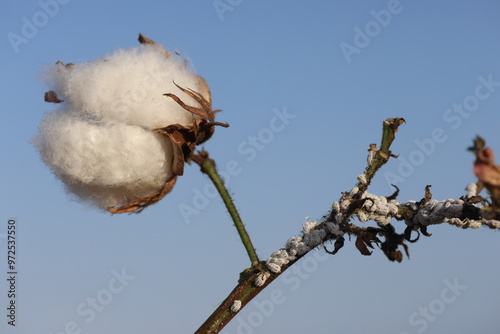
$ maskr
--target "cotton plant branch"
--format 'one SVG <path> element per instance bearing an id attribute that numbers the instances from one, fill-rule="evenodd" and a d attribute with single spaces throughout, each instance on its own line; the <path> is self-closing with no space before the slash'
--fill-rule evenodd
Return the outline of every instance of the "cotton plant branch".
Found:
<path id="1" fill-rule="evenodd" d="M 408 247 L 405 242 L 415 243 L 421 234 L 428 236 L 427 226 L 444 223 L 463 228 L 477 228 L 484 226 L 494 229 L 500 229 L 500 221 L 485 215 L 489 211 L 477 205 L 487 200 L 477 195 L 477 184 L 468 184 L 466 195 L 457 200 L 450 199 L 439 201 L 431 198 L 430 185 L 425 187 L 424 197 L 419 201 L 409 201 L 402 203 L 397 200 L 399 188 L 390 196 L 378 196 L 367 192 L 367 188 L 378 170 L 392 157 L 398 158 L 389 150 L 399 126 L 405 122 L 403 118 L 390 118 L 383 122 L 383 133 L 379 151 L 374 143 L 370 145 L 367 166 L 364 173 L 357 176 L 358 184 L 348 192 L 344 192 L 338 201 L 333 203 L 330 212 L 318 221 L 311 221 L 303 224 L 301 235 L 289 238 L 284 247 L 276 251 L 265 261 L 261 261 L 240 273 L 240 277 L 237 285 L 220 305 L 195 333 L 218 333 L 235 317 L 238 312 L 273 281 L 310 251 L 322 245 L 329 254 L 336 254 L 344 245 L 346 235 L 356 237 L 355 245 L 362 255 L 371 255 L 377 245 L 391 261 L 401 262 L 403 258 L 401 247 L 409 257 Z M 392 219 L 405 222 L 406 226 L 404 233 L 399 234 L 391 224 Z M 350 222 L 355 217 L 361 222 L 375 221 L 377 226 L 360 227 Z M 326 246 L 328 242 L 333 242 L 333 250 L 328 250 Z M 417 231 L 417 237 L 412 239 L 412 231 Z"/>
<path id="2" fill-rule="evenodd" d="M 229 193 L 226 188 L 222 179 L 218 173 L 216 168 L 215 161 L 209 158 L 207 151 L 200 151 L 199 153 L 192 156 L 192 160 L 198 164 L 204 174 L 207 174 L 215 186 L 225 205 L 234 223 L 234 225 L 247 252 L 252 266 L 258 266 L 259 260 L 248 233 Z"/>

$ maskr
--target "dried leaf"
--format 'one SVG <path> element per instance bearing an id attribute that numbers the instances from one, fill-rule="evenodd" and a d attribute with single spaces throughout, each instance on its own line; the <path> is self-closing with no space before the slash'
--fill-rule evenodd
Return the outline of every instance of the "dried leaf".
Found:
<path id="1" fill-rule="evenodd" d="M 419 240 L 420 234 L 421 233 L 417 230 L 416 229 L 417 235 L 418 236 L 414 239 L 411 239 L 411 234 L 413 230 L 413 226 L 412 225 L 408 225 L 405 230 L 404 233 L 404 235 L 405 239 L 411 243 L 413 243 Z"/>
<path id="2" fill-rule="evenodd" d="M 381 248 L 387 258 L 391 261 L 395 261 L 402 262 L 402 253 L 397 250 L 399 245 L 403 246 L 408 257 L 409 257 L 408 247 L 404 242 L 405 236 L 397 233 L 392 225 L 390 224 L 381 227 L 381 232 L 385 237 L 386 240 L 381 244 Z"/>
<path id="3" fill-rule="evenodd" d="M 399 251 L 397 250 L 390 253 L 390 256 L 388 256 L 389 260 L 393 261 L 402 262 L 402 253 Z"/>
<path id="4" fill-rule="evenodd" d="M 363 255 L 368 256 L 372 254 L 372 252 L 368 250 L 367 246 L 361 236 L 358 236 L 355 243 L 356 247 L 360 252 Z"/>
<path id="5" fill-rule="evenodd" d="M 44 100 L 45 102 L 56 103 L 62 103 L 63 101 L 58 98 L 56 93 L 54 91 L 50 90 L 51 91 L 46 92 L 44 96 Z"/>
<path id="6" fill-rule="evenodd" d="M 159 201 L 169 193 L 173 188 L 177 179 L 177 176 L 175 176 L 168 180 L 160 191 L 150 196 L 132 201 L 125 205 L 117 207 L 109 208 L 108 211 L 113 214 L 124 213 L 139 213 L 143 210 L 148 206 L 153 204 Z"/>
<path id="7" fill-rule="evenodd" d="M 429 233 L 427 231 L 427 226 L 425 226 L 421 225 L 420 228 L 420 230 L 424 236 L 429 237 L 433 235 Z"/>
<path id="8" fill-rule="evenodd" d="M 343 236 L 338 236 L 334 244 L 334 250 L 332 251 L 327 250 L 326 246 L 323 246 L 324 250 L 328 253 L 332 255 L 334 255 L 344 246 L 345 240 Z"/>
<path id="9" fill-rule="evenodd" d="M 489 147 L 485 147 L 485 142 L 481 137 L 477 137 L 474 143 L 474 147 L 470 148 L 476 155 L 476 159 L 474 163 L 473 171 L 480 181 L 488 191 L 491 196 L 492 205 L 490 207 L 490 211 L 496 211 L 498 216 L 500 213 L 500 166 L 495 164 L 495 159 L 493 150 Z"/>
<path id="10" fill-rule="evenodd" d="M 170 56 L 170 52 L 169 52 L 162 47 L 161 45 L 146 37 L 140 33 L 138 39 L 138 41 L 142 44 L 147 44 L 155 46 L 162 49 L 165 54 L 165 58 L 166 56 L 167 58 Z"/>

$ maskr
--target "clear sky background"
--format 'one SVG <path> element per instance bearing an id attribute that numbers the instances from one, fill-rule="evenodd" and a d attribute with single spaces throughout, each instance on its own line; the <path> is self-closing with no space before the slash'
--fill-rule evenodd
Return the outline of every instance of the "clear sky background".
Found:
<path id="1" fill-rule="evenodd" d="M 109 215 L 72 200 L 41 160 L 30 142 L 43 115 L 55 106 L 42 102 L 46 88 L 40 80 L 41 68 L 58 60 L 77 63 L 92 60 L 115 49 L 136 47 L 139 32 L 188 58 L 198 73 L 206 78 L 212 90 L 214 108 L 223 109 L 217 118 L 232 125 L 227 129 L 219 128 L 205 147 L 224 172 L 229 161 L 237 161 L 239 168 L 227 181 L 260 256 L 264 259 L 300 232 L 304 217 L 321 218 L 343 191 L 349 191 L 365 168 L 368 145 L 380 141 L 382 121 L 389 117 L 405 117 L 392 150 L 401 158 L 389 162 L 379 173 L 369 191 L 381 195 L 392 193 L 391 182 L 401 187 L 399 201 L 420 200 L 428 183 L 436 199 L 459 198 L 468 183 L 476 181 L 471 169 L 474 156 L 466 150 L 478 133 L 500 153 L 499 113 L 500 109 L 500 4 L 496 1 L 341 1 L 61 1 L 26 1 L 4 3 L 0 16 L 1 46 L 1 123 L 0 332 L 9 334 L 90 333 L 94 334 L 193 333 L 235 286 L 239 272 L 248 267 L 248 259 L 220 199 L 205 194 L 208 179 L 194 166 L 189 166 L 171 194 L 139 215 Z M 312 252 L 244 309 L 223 333 L 498 333 L 500 301 L 499 233 L 488 229 L 464 230 L 446 225 L 430 227 L 431 237 L 410 245 L 410 260 L 391 264 L 379 249 L 368 257 L 360 255 L 351 240 L 336 256 L 327 256 L 323 250 Z M 17 219 L 18 272 L 17 327 L 7 325 L 6 225 L 10 217 Z M 276 113 L 292 114 L 278 131 L 268 131 Z M 260 150 L 252 149 L 249 137 L 259 137 Z M 183 206 L 198 210 L 189 216 L 181 213 Z M 453 105 L 466 104 L 461 115 Z M 394 223 L 400 233 L 405 223 Z M 97 299 L 94 309 L 88 302 Z"/>

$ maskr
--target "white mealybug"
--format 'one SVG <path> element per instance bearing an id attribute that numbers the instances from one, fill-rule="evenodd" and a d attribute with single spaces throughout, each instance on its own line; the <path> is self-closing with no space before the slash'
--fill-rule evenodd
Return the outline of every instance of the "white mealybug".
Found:
<path id="1" fill-rule="evenodd" d="M 281 272 L 281 266 L 275 263 L 267 261 L 266 265 L 271 272 L 276 273 L 276 274 Z"/>
<path id="2" fill-rule="evenodd" d="M 291 238 L 287 240 L 286 247 L 287 250 L 293 249 L 298 247 L 299 245 L 302 241 L 302 237 L 291 237 Z"/>
<path id="3" fill-rule="evenodd" d="M 239 311 L 241 308 L 241 304 L 242 306 L 241 300 L 235 300 L 232 305 L 231 308 L 231 312 L 235 313 Z"/>
<path id="4" fill-rule="evenodd" d="M 388 203 L 387 201 L 387 197 L 383 196 L 381 196 L 377 198 L 380 204 L 382 205 L 386 205 Z"/>
<path id="5" fill-rule="evenodd" d="M 389 206 L 387 205 L 381 205 L 383 206 L 379 206 L 376 211 L 379 215 L 386 216 L 389 214 L 390 210 Z"/>
<path id="6" fill-rule="evenodd" d="M 367 213 L 366 213 L 363 211 L 358 211 L 357 214 L 358 218 L 360 222 L 366 222 L 368 221 L 368 217 Z"/>
<path id="7" fill-rule="evenodd" d="M 368 155 L 367 160 L 368 166 L 371 166 L 375 157 L 375 155 L 377 151 L 376 144 L 370 144 L 370 149 L 368 149 L 369 154 Z"/>
<path id="8" fill-rule="evenodd" d="M 257 287 L 259 287 L 263 286 L 266 281 L 270 276 L 271 274 L 268 272 L 266 271 L 261 273 L 255 278 L 254 282 Z"/>
<path id="9" fill-rule="evenodd" d="M 302 243 L 298 246 L 297 251 L 297 255 L 300 256 L 310 251 L 311 249 L 304 243 Z"/>
<path id="10" fill-rule="evenodd" d="M 371 165 L 375 156 L 375 152 L 373 151 L 369 151 L 368 158 L 367 156 L 367 161 L 368 165 Z"/>
<path id="11" fill-rule="evenodd" d="M 390 216 L 386 216 L 376 215 L 374 219 L 378 224 L 382 225 L 386 225 L 390 223 L 391 222 L 391 218 Z"/>
<path id="12" fill-rule="evenodd" d="M 398 206 L 393 202 L 395 201 L 391 201 L 388 205 L 390 212 L 392 215 L 396 215 L 398 212 Z"/>
<path id="13" fill-rule="evenodd" d="M 359 192 L 359 188 L 357 187 L 353 187 L 355 188 L 352 188 L 349 195 L 352 197 Z"/>
<path id="14" fill-rule="evenodd" d="M 467 185 L 466 189 L 467 193 L 466 197 L 469 198 L 473 197 L 477 195 L 477 184 L 475 183 L 471 183 Z"/>
<path id="15" fill-rule="evenodd" d="M 315 229 L 317 225 L 317 222 L 315 221 L 310 221 L 302 224 L 303 228 L 303 233 L 306 234 Z"/>
<path id="16" fill-rule="evenodd" d="M 362 175 L 358 175 L 357 178 L 358 181 L 363 184 L 366 184 L 367 182 L 365 174 L 360 174 Z"/>
<path id="17" fill-rule="evenodd" d="M 343 211 L 347 210 L 347 209 L 351 203 L 349 200 L 343 200 L 341 204 L 340 205 L 340 206 L 342 210 Z"/>
<path id="18" fill-rule="evenodd" d="M 308 246 L 312 248 L 313 248 L 320 244 L 326 236 L 326 231 L 322 229 L 318 229 L 310 232 L 308 234 L 304 235 L 304 243 Z"/>

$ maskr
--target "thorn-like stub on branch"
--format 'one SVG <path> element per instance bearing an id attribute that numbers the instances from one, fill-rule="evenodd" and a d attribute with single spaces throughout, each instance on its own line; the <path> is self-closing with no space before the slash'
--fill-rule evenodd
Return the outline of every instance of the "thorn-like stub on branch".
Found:
<path id="1" fill-rule="evenodd" d="M 390 185 L 397 189 L 395 191 L 392 195 L 391 195 L 387 197 L 386 197 L 388 202 L 392 200 L 395 200 L 399 194 L 400 189 L 395 185 L 393 184 Z"/>
<path id="2" fill-rule="evenodd" d="M 485 149 L 486 143 L 485 145 L 485 141 L 482 137 L 478 136 L 474 139 L 473 144 L 473 146 L 469 147 L 468 150 L 472 152 L 477 156 L 477 154 L 481 151 Z"/>
<path id="3" fill-rule="evenodd" d="M 400 125 L 406 122 L 404 118 L 389 118 L 383 123 L 391 126 L 394 132 L 397 132 Z"/>
<path id="4" fill-rule="evenodd" d="M 191 159 L 193 161 L 201 167 L 209 157 L 209 156 L 208 152 L 202 149 L 203 150 L 197 151 L 197 153 L 196 154 L 192 154 Z M 215 165 L 215 162 L 214 163 Z"/>
<path id="5" fill-rule="evenodd" d="M 426 185 L 425 190 L 425 194 L 423 199 L 416 204 L 419 206 L 419 207 L 424 205 L 429 202 L 432 198 L 432 192 L 431 194 L 430 189 L 431 185 Z"/>

